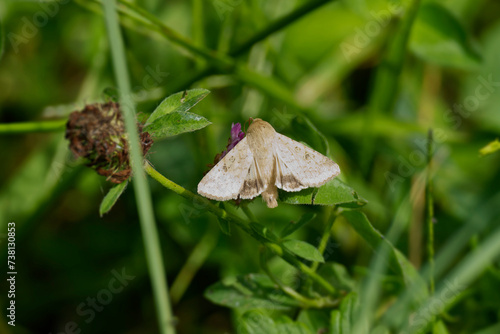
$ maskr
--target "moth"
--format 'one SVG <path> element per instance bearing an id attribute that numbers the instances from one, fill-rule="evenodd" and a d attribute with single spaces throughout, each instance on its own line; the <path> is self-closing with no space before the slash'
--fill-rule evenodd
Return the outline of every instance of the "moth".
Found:
<path id="1" fill-rule="evenodd" d="M 255 118 L 248 128 L 246 136 L 219 161 L 204 177 L 198 185 L 198 194 L 211 199 L 222 201 L 233 199 L 251 199 L 261 194 L 269 209 L 277 207 L 278 188 L 291 192 L 296 192 L 309 187 L 319 187 L 340 173 L 340 167 L 329 158 L 310 148 L 277 132 L 269 123 Z"/>

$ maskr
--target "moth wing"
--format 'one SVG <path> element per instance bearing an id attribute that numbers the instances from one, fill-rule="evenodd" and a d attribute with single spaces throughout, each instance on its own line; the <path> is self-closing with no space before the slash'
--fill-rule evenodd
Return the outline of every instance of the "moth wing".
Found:
<path id="1" fill-rule="evenodd" d="M 286 191 L 298 191 L 310 187 L 317 187 L 322 185 L 340 173 L 340 169 L 338 165 L 329 158 L 314 150 L 298 142 L 278 133 L 277 132 L 275 145 L 276 173 L 276 186 Z"/>
<path id="2" fill-rule="evenodd" d="M 261 194 L 267 188 L 267 184 L 264 183 L 263 178 L 261 174 L 261 170 L 257 162 L 257 160 L 252 157 L 252 162 L 247 176 L 244 181 L 242 186 L 239 192 L 239 197 L 243 199 L 250 199 L 255 197 Z"/>
<path id="3" fill-rule="evenodd" d="M 255 160 L 249 147 L 247 142 L 247 138 L 245 137 L 218 162 L 204 177 L 200 182 L 197 190 L 199 194 L 211 199 L 222 201 L 232 199 L 237 199 L 240 194 L 240 190 L 245 190 L 245 194 L 249 196 L 255 193 L 252 189 L 253 179 L 253 174 L 257 175 Z M 253 196 L 254 197 L 261 193 L 260 192 Z M 250 197 L 241 197 L 244 198 L 252 198 Z"/>

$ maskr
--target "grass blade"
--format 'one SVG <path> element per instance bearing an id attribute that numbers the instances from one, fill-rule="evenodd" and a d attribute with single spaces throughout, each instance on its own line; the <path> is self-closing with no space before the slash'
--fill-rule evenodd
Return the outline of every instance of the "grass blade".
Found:
<path id="1" fill-rule="evenodd" d="M 110 44 L 115 75 L 120 92 L 120 96 L 125 120 L 126 129 L 129 137 L 131 164 L 133 172 L 133 182 L 145 247 L 147 263 L 152 283 L 160 332 L 166 334 L 175 333 L 174 322 L 167 291 L 167 284 L 159 240 L 154 217 L 151 196 L 143 168 L 141 151 L 135 117 L 135 109 L 132 99 L 131 88 L 125 58 L 125 52 L 118 19 L 115 0 L 109 0 L 103 2 L 107 31 Z"/>

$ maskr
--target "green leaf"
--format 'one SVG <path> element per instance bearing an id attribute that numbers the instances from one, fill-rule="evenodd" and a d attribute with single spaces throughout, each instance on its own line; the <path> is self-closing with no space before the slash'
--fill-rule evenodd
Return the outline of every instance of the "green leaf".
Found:
<path id="1" fill-rule="evenodd" d="M 199 89 L 199 88 L 173 94 L 164 99 L 160 104 L 153 112 L 148 119 L 146 123 L 151 123 L 157 119 L 170 113 L 177 112 L 184 112 L 189 110 L 210 93 L 210 91 L 205 89 Z"/>
<path id="2" fill-rule="evenodd" d="M 128 180 L 116 185 L 111 188 L 103 199 L 100 206 L 99 210 L 100 216 L 102 216 L 106 213 L 109 212 L 114 205 L 125 189 L 128 183 Z"/>
<path id="3" fill-rule="evenodd" d="M 281 315 L 274 319 L 278 333 L 295 334 L 312 334 L 312 333 L 305 324 L 304 324 L 300 322 L 295 322 L 291 319 L 285 315 Z"/>
<path id="4" fill-rule="evenodd" d="M 312 332 L 307 328 L 305 324 L 299 322 L 295 322 L 288 317 L 283 315 L 275 319 L 261 311 L 257 310 L 245 312 L 239 320 L 238 333 L 253 334 L 271 333 L 282 334 L 312 334 Z"/>
<path id="5" fill-rule="evenodd" d="M 341 303 L 339 308 L 340 314 L 340 329 L 342 334 L 346 334 L 351 333 L 352 329 L 354 315 L 355 311 L 355 307 L 357 300 L 357 293 L 352 292 L 344 298 Z"/>
<path id="6" fill-rule="evenodd" d="M 390 248 L 389 257 L 389 265 L 393 271 L 399 275 L 407 286 L 411 286 L 413 290 L 415 298 L 422 300 L 429 296 L 424 282 L 414 267 L 405 256 L 388 241 L 384 237 L 380 232 L 373 227 L 364 213 L 353 210 L 349 211 L 347 210 L 342 212 L 342 216 L 346 218 L 349 223 L 360 236 L 375 250 L 381 243 L 385 243 Z"/>
<path id="7" fill-rule="evenodd" d="M 330 325 L 331 329 L 330 333 L 339 334 L 348 334 L 352 333 L 355 325 L 357 321 L 359 321 L 356 317 L 357 308 L 359 304 L 358 294 L 355 292 L 351 292 L 343 299 L 338 310 L 333 310 L 330 314 Z M 368 329 L 365 325 L 361 327 L 366 327 L 359 333 L 369 333 Z"/>
<path id="8" fill-rule="evenodd" d="M 341 329 L 341 315 L 340 310 L 333 310 L 330 314 L 330 333 L 333 334 L 342 334 Z"/>
<path id="9" fill-rule="evenodd" d="M 500 141 L 497 139 L 488 144 L 484 147 L 480 149 L 480 154 L 483 156 L 494 153 L 495 152 L 499 150 L 500 150 Z"/>
<path id="10" fill-rule="evenodd" d="M 193 113 L 182 111 L 176 111 L 158 118 L 154 122 L 149 124 L 144 127 L 144 131 L 148 132 L 153 136 L 155 140 L 177 135 L 182 133 L 195 131 L 203 128 L 212 123 L 205 118 Z"/>
<path id="11" fill-rule="evenodd" d="M 410 47 L 413 52 L 425 60 L 442 66 L 453 67 L 463 69 L 475 69 L 479 66 L 481 59 L 477 52 L 473 50 L 470 44 L 469 37 L 459 21 L 445 8 L 435 2 L 429 2 L 421 5 L 418 12 L 418 16 L 413 27 L 410 42 Z"/>
<path id="12" fill-rule="evenodd" d="M 305 213 L 299 220 L 298 222 L 292 222 L 284 227 L 280 234 L 281 238 L 283 238 L 291 234 L 302 227 L 303 226 L 311 221 L 316 217 L 316 213 Z"/>
<path id="13" fill-rule="evenodd" d="M 293 253 L 307 260 L 324 263 L 324 259 L 322 255 L 317 248 L 305 242 L 300 240 L 291 239 L 283 241 L 283 245 L 289 250 Z"/>
<path id="14" fill-rule="evenodd" d="M 248 334 L 260 334 L 264 333 L 275 334 L 281 334 L 277 330 L 276 326 L 272 318 L 261 311 L 249 311 L 244 313 L 240 320 L 240 325 L 241 333 Z"/>
<path id="15" fill-rule="evenodd" d="M 341 207 L 354 208 L 360 207 L 366 204 L 366 200 L 361 197 L 350 187 L 337 178 L 334 178 L 319 188 L 308 188 L 298 192 L 291 192 L 279 191 L 279 197 L 283 203 L 293 204 L 336 205 Z"/>
<path id="16" fill-rule="evenodd" d="M 207 288 L 204 295 L 208 299 L 213 303 L 231 308 L 238 308 L 243 310 L 262 309 L 285 310 L 290 310 L 296 307 L 300 306 L 299 302 L 282 292 L 267 275 L 257 274 L 250 274 L 244 276 L 232 277 L 216 283 Z"/>
<path id="17" fill-rule="evenodd" d="M 353 332 L 355 322 L 360 320 L 355 319 L 357 308 L 359 304 L 359 301 L 357 293 L 351 292 L 343 299 L 340 305 L 338 310 L 333 310 L 330 314 L 330 319 L 331 333 L 338 334 L 349 334 Z M 369 332 L 367 328 L 359 332 L 365 333 Z"/>

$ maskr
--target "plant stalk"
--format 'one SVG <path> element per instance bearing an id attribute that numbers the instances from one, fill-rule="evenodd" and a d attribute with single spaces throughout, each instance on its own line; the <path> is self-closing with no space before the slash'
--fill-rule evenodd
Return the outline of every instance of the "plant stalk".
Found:
<path id="1" fill-rule="evenodd" d="M 293 265 L 320 285 L 332 295 L 336 292 L 335 288 L 327 281 L 298 259 L 295 256 L 295 255 L 282 245 L 273 242 L 256 233 L 252 228 L 248 226 L 249 222 L 213 204 L 207 199 L 197 195 L 173 182 L 158 172 L 147 162 L 144 165 L 145 172 L 165 187 L 171 190 L 189 200 L 195 202 L 219 218 L 230 221 L 234 223 L 245 232 L 266 246 L 275 254 L 279 256 L 289 263 Z"/>
<path id="2" fill-rule="evenodd" d="M 435 274 L 434 253 L 434 217 L 433 194 L 432 166 L 433 146 L 433 133 L 430 129 L 428 133 L 427 152 L 427 171 L 425 195 L 426 218 L 427 228 L 427 251 L 429 267 L 429 272 L 430 294 L 433 295 L 435 291 L 435 283 L 434 278 Z"/>
<path id="3" fill-rule="evenodd" d="M 115 0 L 105 0 L 103 5 L 107 29 L 116 81 L 119 88 L 121 105 L 125 121 L 126 128 L 129 140 L 131 163 L 133 174 L 132 178 L 141 226 L 149 272 L 152 283 L 154 297 L 160 332 L 164 334 L 175 334 L 174 320 L 168 295 L 167 282 L 159 239 L 154 217 L 151 197 L 148 184 L 142 166 L 143 159 L 135 115 L 135 110 L 125 56 L 125 50 L 121 34 Z"/>
<path id="4" fill-rule="evenodd" d="M 18 134 L 36 132 L 46 132 L 63 131 L 67 122 L 67 119 L 57 119 L 59 120 L 41 121 L 28 122 L 12 123 L 4 123 L 0 124 L 0 134 Z"/>

